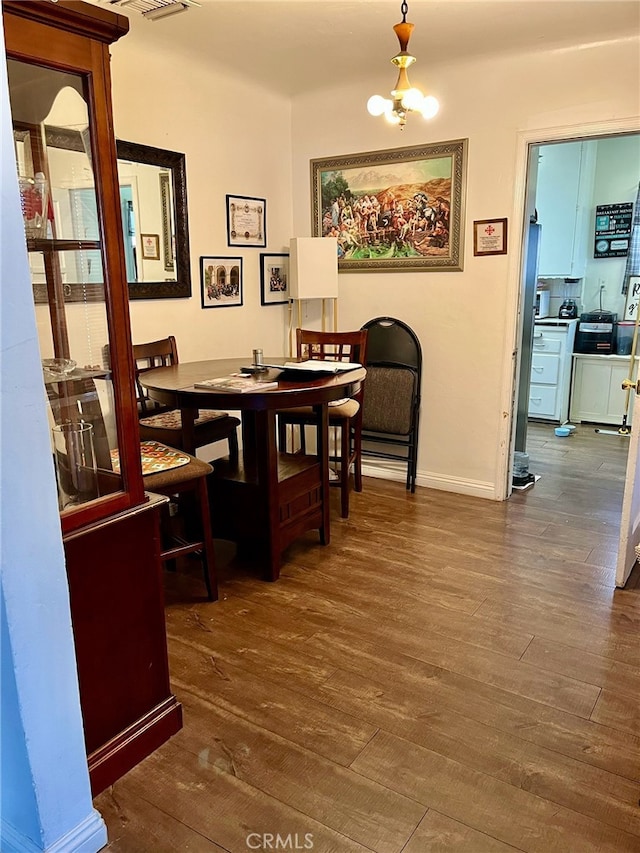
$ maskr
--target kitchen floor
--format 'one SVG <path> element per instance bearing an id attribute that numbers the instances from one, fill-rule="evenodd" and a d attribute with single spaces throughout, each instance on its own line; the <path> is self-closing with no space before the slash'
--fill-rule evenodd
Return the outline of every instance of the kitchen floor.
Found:
<path id="1" fill-rule="evenodd" d="M 351 518 L 342 521 L 334 505 L 331 545 L 323 549 L 312 534 L 290 547 L 280 580 L 272 585 L 233 561 L 231 549 L 220 547 L 221 601 L 206 603 L 200 572 L 166 575 L 168 639 L 173 688 L 184 708 L 184 729 L 94 801 L 109 827 L 109 853 L 154 853 L 305 849 L 323 853 L 428 853 L 432 851 L 564 853 L 640 851 L 640 643 L 640 588 L 636 568 L 625 590 L 615 590 L 613 574 L 628 438 L 595 435 L 592 427 L 579 427 L 570 439 L 555 438 L 552 425 L 529 426 L 530 469 L 542 475 L 536 486 L 501 503 L 421 488 L 412 497 L 401 484 L 366 478 L 363 493 L 352 495 Z"/>

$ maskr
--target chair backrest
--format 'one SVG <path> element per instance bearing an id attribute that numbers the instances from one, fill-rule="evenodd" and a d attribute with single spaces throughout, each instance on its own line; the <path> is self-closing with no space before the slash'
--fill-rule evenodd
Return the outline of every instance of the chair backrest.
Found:
<path id="1" fill-rule="evenodd" d="M 159 409 L 147 395 L 139 379 L 141 373 L 159 367 L 179 364 L 176 339 L 173 335 L 161 340 L 133 345 L 133 354 L 136 367 L 136 389 L 141 417 L 157 413 Z"/>
<path id="2" fill-rule="evenodd" d="M 414 331 L 405 323 L 397 319 L 389 317 L 379 317 L 366 322 L 362 328 L 368 331 L 367 344 L 367 364 L 408 367 L 415 370 L 420 376 L 422 365 L 422 353 L 420 343 Z"/>
<path id="3" fill-rule="evenodd" d="M 297 354 L 298 358 L 317 360 L 345 361 L 365 364 L 367 341 L 367 330 L 361 330 L 342 332 L 323 332 L 296 328 Z"/>

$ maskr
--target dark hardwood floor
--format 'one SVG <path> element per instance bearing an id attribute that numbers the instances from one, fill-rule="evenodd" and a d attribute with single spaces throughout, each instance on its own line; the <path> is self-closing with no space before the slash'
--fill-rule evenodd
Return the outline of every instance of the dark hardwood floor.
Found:
<path id="1" fill-rule="evenodd" d="M 221 545 L 219 554 L 222 577 L 220 602 L 206 603 L 199 565 L 166 577 L 169 648 L 173 687 L 184 707 L 185 729 L 94 801 L 108 824 L 111 853 L 150 853 L 309 849 L 321 853 L 425 853 L 429 851 L 568 853 L 640 851 L 640 595 L 637 567 L 625 590 L 614 590 L 614 568 L 628 438 L 595 434 L 592 426 L 580 426 L 570 438 L 556 438 L 552 426 L 531 424 L 528 444 L 531 470 L 541 476 L 535 487 L 502 504 L 421 488 L 412 497 L 401 484 L 367 478 L 363 494 L 352 494 L 350 519 L 340 520 L 336 502 L 332 516 L 332 544 L 323 549 L 312 534 L 289 548 L 280 580 L 272 585 L 233 561 L 231 549 Z"/>

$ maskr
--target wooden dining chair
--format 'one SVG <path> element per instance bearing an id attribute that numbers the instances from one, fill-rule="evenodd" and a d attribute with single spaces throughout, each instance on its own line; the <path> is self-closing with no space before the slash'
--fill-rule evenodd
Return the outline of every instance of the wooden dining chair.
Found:
<path id="1" fill-rule="evenodd" d="M 354 471 L 354 487 L 357 492 L 362 492 L 361 451 L 361 439 L 363 388 L 355 397 L 330 403 L 328 407 L 329 426 L 339 435 L 340 443 L 339 451 L 329 455 L 329 461 L 338 464 L 338 479 L 329 481 L 331 485 L 338 486 L 341 492 L 341 517 L 346 518 L 349 512 L 350 471 L 352 466 Z M 321 332 L 297 328 L 296 333 L 297 358 L 304 359 L 351 362 L 363 364 L 366 357 L 367 330 L 340 332 Z M 286 449 L 286 429 L 288 425 L 298 426 L 301 450 L 305 450 L 304 427 L 318 424 L 309 406 L 278 411 L 278 435 L 280 449 Z"/>
<path id="2" fill-rule="evenodd" d="M 183 451 L 153 440 L 140 442 L 143 467 L 143 481 L 145 490 L 169 497 L 172 504 L 182 512 L 184 529 L 178 535 L 174 531 L 174 515 L 168 506 L 163 508 L 161 529 L 162 537 L 160 558 L 165 564 L 187 554 L 195 553 L 201 557 L 208 600 L 216 600 L 218 596 L 207 479 L 213 470 L 211 465 Z M 47 383 L 47 392 L 53 418 L 56 424 L 86 422 L 93 426 L 95 456 L 98 468 L 98 497 L 120 488 L 118 451 L 111 447 L 94 378 L 85 376 L 78 379 L 62 379 L 55 383 Z M 156 459 L 173 458 L 180 466 L 145 473 L 145 460 L 150 453 Z"/>
<path id="3" fill-rule="evenodd" d="M 140 436 L 142 440 L 156 440 L 174 447 L 183 448 L 182 423 L 180 411 L 161 406 L 150 399 L 140 381 L 140 375 L 146 371 L 159 367 L 179 364 L 176 340 L 173 335 L 164 339 L 133 345 L 133 353 L 136 364 L 136 383 L 138 399 Z M 240 423 L 239 419 L 231 416 L 227 412 L 211 410 L 199 410 L 195 425 L 195 435 L 196 447 L 200 447 L 220 441 L 227 441 L 230 461 L 237 464 L 239 451 L 237 429 Z"/>

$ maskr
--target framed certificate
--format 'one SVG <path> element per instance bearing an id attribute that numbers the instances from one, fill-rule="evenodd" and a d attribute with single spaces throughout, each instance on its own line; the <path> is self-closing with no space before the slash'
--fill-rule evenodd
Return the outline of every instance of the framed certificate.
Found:
<path id="1" fill-rule="evenodd" d="M 474 221 L 473 226 L 474 248 L 474 256 L 482 256 L 507 254 L 507 218 L 499 218 L 501 219 L 479 220 Z"/>
<path id="2" fill-rule="evenodd" d="M 227 245 L 231 247 L 266 247 L 266 199 L 230 195 L 226 195 L 227 215 Z"/>

